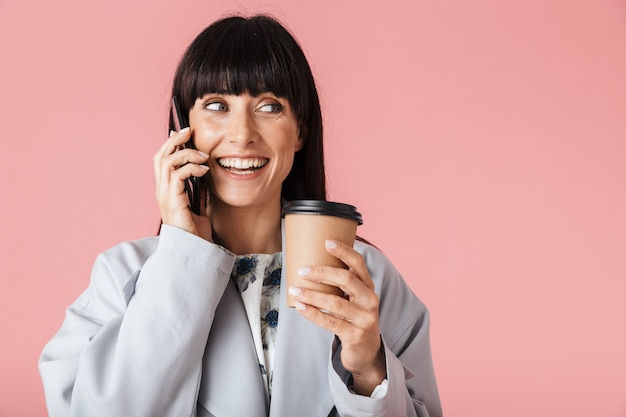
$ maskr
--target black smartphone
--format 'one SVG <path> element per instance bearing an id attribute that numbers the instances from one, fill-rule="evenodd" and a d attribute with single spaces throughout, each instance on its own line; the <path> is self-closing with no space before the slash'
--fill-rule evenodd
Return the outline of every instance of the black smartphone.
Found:
<path id="1" fill-rule="evenodd" d="M 185 191 L 189 200 L 189 206 L 192 212 L 198 215 L 200 214 L 200 178 L 192 176 L 185 183 Z M 180 106 L 176 97 L 172 97 L 172 117 L 175 130 L 179 131 L 184 128 L 189 126 L 187 119 L 181 111 Z M 195 148 L 191 139 L 183 146 L 186 148 Z"/>

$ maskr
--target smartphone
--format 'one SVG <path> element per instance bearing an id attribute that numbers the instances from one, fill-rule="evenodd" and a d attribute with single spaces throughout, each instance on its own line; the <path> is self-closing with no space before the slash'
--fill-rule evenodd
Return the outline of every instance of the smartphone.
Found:
<path id="1" fill-rule="evenodd" d="M 189 206 L 192 212 L 200 216 L 200 178 L 192 176 L 187 180 L 185 182 L 185 191 L 189 200 Z M 172 97 L 172 118 L 175 130 L 179 131 L 184 128 L 189 126 L 186 118 L 180 108 L 177 97 Z M 195 148 L 191 139 L 183 146 L 186 148 Z"/>

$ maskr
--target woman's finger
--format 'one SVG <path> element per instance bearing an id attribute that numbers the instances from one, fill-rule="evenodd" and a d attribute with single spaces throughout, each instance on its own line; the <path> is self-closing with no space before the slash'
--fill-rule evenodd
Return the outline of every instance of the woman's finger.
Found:
<path id="1" fill-rule="evenodd" d="M 351 331 L 354 325 L 350 318 L 332 313 L 328 310 L 321 309 L 315 305 L 306 303 L 306 297 L 301 297 L 302 301 L 296 301 L 295 307 L 301 315 L 336 335 L 343 335 Z"/>
<path id="2" fill-rule="evenodd" d="M 175 170 L 187 164 L 201 164 L 205 163 L 209 159 L 209 155 L 203 152 L 190 148 L 188 148 L 179 150 L 168 156 L 164 157 L 162 163 L 168 166 L 173 170 Z"/>
<path id="3" fill-rule="evenodd" d="M 170 179 L 170 189 L 179 190 L 184 189 L 184 182 L 193 176 L 194 177 L 202 177 L 209 171 L 209 167 L 205 165 L 190 163 L 187 164 L 171 172 Z"/>
<path id="4" fill-rule="evenodd" d="M 185 128 L 178 132 L 172 131 L 167 139 L 153 157 L 153 165 L 157 182 L 162 179 L 161 177 L 163 161 L 165 157 L 174 153 L 183 145 L 189 141 L 191 137 L 191 132 L 189 128 Z"/>
<path id="5" fill-rule="evenodd" d="M 336 295 L 308 289 L 304 288 L 295 288 L 293 287 L 288 290 L 296 299 L 299 303 L 310 306 L 326 315 L 334 316 L 341 320 L 358 325 L 361 308 L 354 303 L 346 299 Z M 330 324 L 334 324 L 335 320 L 327 320 L 326 316 L 320 316 Z"/>
<path id="6" fill-rule="evenodd" d="M 325 243 L 326 249 L 329 253 L 342 261 L 356 276 L 360 278 L 363 283 L 367 288 L 374 289 L 374 284 L 371 278 L 364 259 L 362 255 L 350 246 L 342 242 L 334 240 L 327 240 Z"/>
<path id="7" fill-rule="evenodd" d="M 160 149 L 154 156 L 154 167 L 158 193 L 163 194 L 167 193 L 171 186 L 171 174 L 182 167 L 188 164 L 193 165 L 199 165 L 204 163 L 208 160 L 209 155 L 195 149 L 191 148 L 180 149 L 180 146 L 187 142 L 191 136 L 191 131 L 187 128 L 177 132 L 173 132 Z M 178 179 L 186 179 L 190 176 L 201 176 L 206 174 L 206 168 L 191 167 L 182 171 L 178 174 L 190 174 L 188 176 L 184 175 L 179 175 Z M 174 184 L 174 190 L 179 192 L 184 188 L 184 184 Z"/>

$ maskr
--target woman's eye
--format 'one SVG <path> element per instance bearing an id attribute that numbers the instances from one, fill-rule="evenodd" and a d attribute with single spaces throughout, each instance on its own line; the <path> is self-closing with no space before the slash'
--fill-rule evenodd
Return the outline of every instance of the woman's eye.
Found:
<path id="1" fill-rule="evenodd" d="M 211 102 L 207 104 L 206 103 L 205 108 L 208 110 L 215 111 L 219 111 L 219 112 L 228 110 L 227 109 L 227 107 L 224 103 L 220 102 Z"/>
<path id="2" fill-rule="evenodd" d="M 264 104 L 260 107 L 260 111 L 263 112 L 274 113 L 278 113 L 282 111 L 283 110 L 283 106 L 281 104 L 277 103 L 266 103 L 268 104 Z"/>

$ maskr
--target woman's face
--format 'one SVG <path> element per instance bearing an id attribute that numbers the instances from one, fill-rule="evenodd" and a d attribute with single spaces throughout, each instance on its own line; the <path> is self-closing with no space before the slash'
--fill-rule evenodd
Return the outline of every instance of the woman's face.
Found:
<path id="1" fill-rule="evenodd" d="M 303 144 L 295 115 L 286 99 L 267 93 L 255 96 L 245 93 L 240 95 L 220 94 L 209 94 L 197 100 L 190 111 L 189 118 L 196 148 L 210 155 L 208 162 L 212 202 L 216 198 L 222 203 L 236 207 L 249 207 L 267 204 L 275 204 L 280 200 L 282 183 L 290 171 L 293 164 L 295 152 L 301 149 Z"/>

